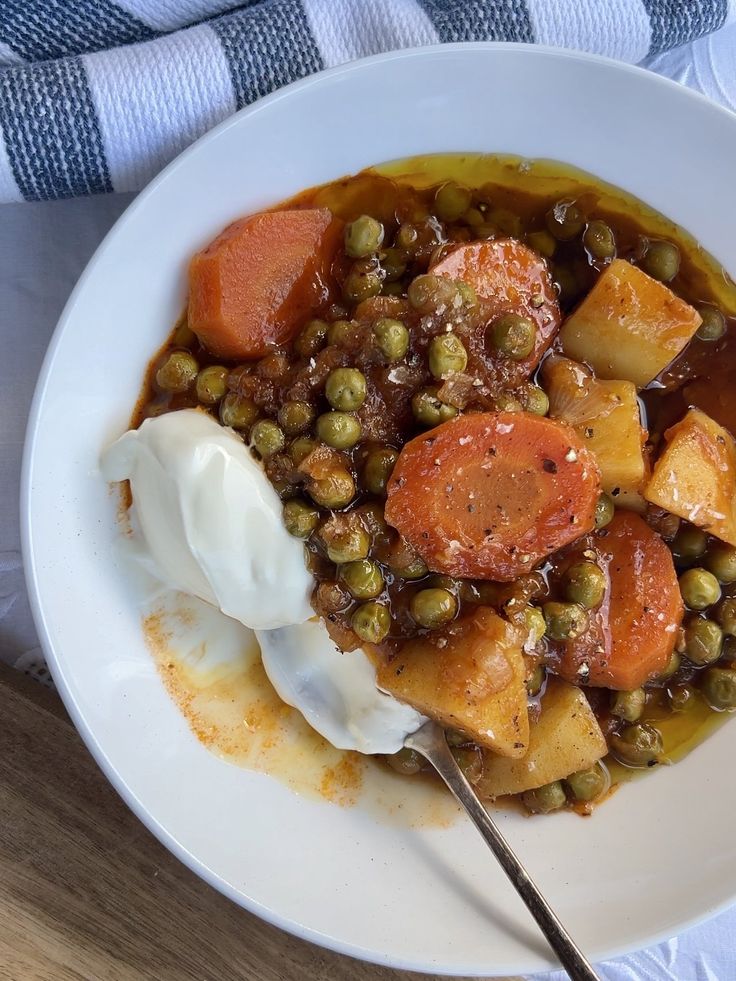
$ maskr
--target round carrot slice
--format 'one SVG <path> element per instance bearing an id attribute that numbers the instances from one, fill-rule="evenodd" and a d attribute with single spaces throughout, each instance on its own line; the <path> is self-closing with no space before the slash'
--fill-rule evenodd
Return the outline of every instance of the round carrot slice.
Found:
<path id="1" fill-rule="evenodd" d="M 592 550 L 609 583 L 601 606 L 589 614 L 589 627 L 583 635 L 565 643 L 561 660 L 553 670 L 571 682 L 628 691 L 637 688 L 665 669 L 674 648 L 683 613 L 683 606 L 671 552 L 659 536 L 643 519 L 633 512 L 619 510 L 609 524 L 586 541 L 586 555 Z"/>
<path id="2" fill-rule="evenodd" d="M 482 304 L 482 326 L 468 338 L 469 370 L 487 382 L 513 386 L 529 377 L 559 330 L 561 317 L 555 289 L 545 261 L 531 249 L 514 239 L 476 241 L 456 246 L 429 270 L 435 275 L 462 281 L 473 287 Z M 493 347 L 489 333 L 495 320 L 508 312 L 530 319 L 536 328 L 534 345 L 530 353 L 521 360 L 514 360 L 501 354 Z"/>
<path id="3" fill-rule="evenodd" d="M 388 486 L 386 518 L 418 552 L 432 571 L 460 577 L 507 581 L 531 570 L 541 559 L 590 531 L 594 526 L 595 507 L 600 491 L 600 474 L 594 458 L 571 428 L 557 421 L 527 413 L 500 413 L 471 413 L 452 420 L 407 443 L 400 454 Z"/>

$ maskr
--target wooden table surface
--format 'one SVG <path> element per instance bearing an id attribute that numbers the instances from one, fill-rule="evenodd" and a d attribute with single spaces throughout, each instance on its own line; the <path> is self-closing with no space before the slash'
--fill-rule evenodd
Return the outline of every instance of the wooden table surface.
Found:
<path id="1" fill-rule="evenodd" d="M 258 920 L 213 890 L 168 853 L 128 809 L 102 775 L 71 724 L 57 695 L 0 663 L 0 978 L 10 981 L 146 981 L 236 981 L 344 981 L 404 981 L 417 975 L 370 965 L 317 948 Z"/>

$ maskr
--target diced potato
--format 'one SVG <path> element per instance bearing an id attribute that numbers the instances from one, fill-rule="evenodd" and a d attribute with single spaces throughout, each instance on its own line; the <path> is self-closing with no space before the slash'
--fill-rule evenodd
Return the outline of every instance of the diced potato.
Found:
<path id="1" fill-rule="evenodd" d="M 636 389 L 633 383 L 628 381 L 595 379 L 587 369 L 573 361 L 563 358 L 551 358 L 546 362 L 543 375 L 545 387 L 550 400 L 550 416 L 570 424 L 595 456 L 601 472 L 602 489 L 609 493 L 614 492 L 617 505 L 641 509 L 643 503 L 638 493 L 646 475 L 646 466 L 643 450 L 647 434 L 641 425 L 640 412 Z"/>
<path id="2" fill-rule="evenodd" d="M 694 524 L 727 543 L 736 546 L 736 447 L 730 433 L 701 411 L 692 408 L 684 418 L 665 433 L 666 447 L 655 464 L 652 476 L 645 488 L 644 495 L 648 501 Z"/>
<path id="3" fill-rule="evenodd" d="M 460 730 L 478 743 L 505 757 L 519 757 L 527 750 L 529 735 L 525 663 L 522 651 L 523 633 L 488 608 L 479 608 L 428 639 L 420 638 L 406 643 L 397 657 L 378 666 L 377 677 L 379 687 L 445 726 Z"/>
<path id="4" fill-rule="evenodd" d="M 570 774 L 590 767 L 607 753 L 606 741 L 584 693 L 581 689 L 559 679 L 551 678 L 542 699 L 539 720 L 531 723 L 528 752 L 521 758 L 509 759 L 484 751 L 484 772 L 477 789 L 480 795 L 488 798 L 523 792 L 566 777 Z"/>
<path id="5" fill-rule="evenodd" d="M 702 318 L 695 309 L 675 295 L 669 288 L 626 261 L 616 258 L 601 274 L 593 288 L 563 324 L 560 335 L 564 352 L 568 357 L 589 363 L 599 378 L 628 380 L 640 388 L 652 381 L 682 350 L 699 328 Z"/>

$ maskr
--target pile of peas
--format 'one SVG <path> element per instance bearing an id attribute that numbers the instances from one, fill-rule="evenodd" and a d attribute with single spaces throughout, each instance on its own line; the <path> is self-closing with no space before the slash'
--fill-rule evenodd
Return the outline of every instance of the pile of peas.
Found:
<path id="1" fill-rule="evenodd" d="M 569 309 L 610 259 L 623 253 L 657 280 L 670 283 L 680 272 L 681 252 L 672 241 L 620 236 L 602 219 L 589 219 L 573 201 L 555 201 L 525 226 L 512 211 L 490 207 L 467 188 L 450 181 L 429 194 L 431 214 L 420 221 L 400 221 L 394 229 L 365 214 L 346 225 L 339 297 L 304 326 L 292 344 L 247 367 L 213 363 L 184 322 L 179 325 L 151 377 L 149 414 L 197 404 L 218 415 L 222 424 L 242 433 L 282 498 L 284 521 L 289 533 L 306 542 L 316 580 L 315 609 L 363 643 L 382 645 L 389 656 L 404 639 L 446 626 L 467 606 L 489 603 L 529 630 L 532 668 L 527 688 L 533 704 L 544 692 L 549 658 L 556 645 L 580 636 L 605 595 L 606 574 L 591 558 L 578 559 L 558 577 L 552 565 L 513 584 L 475 582 L 431 575 L 422 559 L 386 525 L 382 510 L 386 487 L 404 439 L 455 417 L 460 409 L 446 396 L 446 383 L 470 370 L 466 335 L 483 323 L 483 308 L 469 284 L 438 278 L 425 270 L 448 244 L 498 235 L 518 237 L 549 260 L 563 311 Z M 647 716 L 647 705 L 666 701 L 671 712 L 684 712 L 698 692 L 715 711 L 736 710 L 736 672 L 732 647 L 736 631 L 736 550 L 683 523 L 671 542 L 688 616 L 666 673 L 645 688 L 630 692 L 589 691 L 614 757 L 632 768 L 654 765 L 664 755 L 662 736 Z M 370 397 L 376 374 L 401 366 L 412 370 L 416 379 L 400 439 L 377 441 L 370 431 Z M 569 804 L 587 804 L 603 796 L 611 783 L 604 764 L 523 794 L 526 809 L 543 814 Z M 508 365 L 523 361 L 535 349 L 536 325 L 530 318 L 507 312 L 486 325 L 485 342 L 492 355 Z M 460 408 L 548 413 L 550 400 L 535 378 L 510 386 L 475 393 L 479 401 Z M 367 328 L 350 318 L 359 304 L 374 297 L 396 298 L 409 304 L 407 316 L 378 316 Z M 468 778 L 475 783 L 483 772 L 481 752 L 457 732 L 447 736 Z M 719 341 L 727 331 L 725 317 L 715 306 L 701 305 L 700 341 Z M 414 751 L 403 750 L 388 761 L 399 773 L 418 773 L 424 762 Z M 596 529 L 604 529 L 614 516 L 614 500 L 603 493 L 596 509 Z M 289 383 L 317 362 L 324 371 L 294 396 Z M 261 398 L 256 379 L 272 392 Z"/>

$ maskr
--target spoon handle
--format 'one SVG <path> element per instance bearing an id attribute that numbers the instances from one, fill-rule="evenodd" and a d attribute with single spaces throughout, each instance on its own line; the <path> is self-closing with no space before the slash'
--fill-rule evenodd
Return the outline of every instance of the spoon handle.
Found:
<path id="1" fill-rule="evenodd" d="M 405 746 L 422 754 L 433 766 L 476 826 L 551 945 L 572 981 L 599 981 L 598 976 L 558 919 L 480 801 L 452 755 L 441 727 L 430 721 L 405 739 Z"/>

